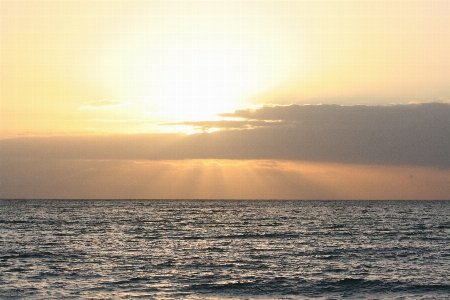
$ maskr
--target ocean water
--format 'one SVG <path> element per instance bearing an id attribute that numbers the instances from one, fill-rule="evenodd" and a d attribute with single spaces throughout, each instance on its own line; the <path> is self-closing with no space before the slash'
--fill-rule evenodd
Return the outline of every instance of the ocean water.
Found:
<path id="1" fill-rule="evenodd" d="M 0 299 L 399 299 L 450 299 L 450 201 L 190 201 L 40 200 L 0 200 Z"/>

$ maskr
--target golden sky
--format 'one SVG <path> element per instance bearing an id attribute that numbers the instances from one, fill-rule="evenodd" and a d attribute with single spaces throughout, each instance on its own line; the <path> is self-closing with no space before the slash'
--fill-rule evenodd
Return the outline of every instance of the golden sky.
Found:
<path id="1" fill-rule="evenodd" d="M 399 198 L 450 199 L 450 145 L 448 141 L 450 112 L 450 1 L 80 1 L 2 1 L 0 5 L 0 64 L 0 164 L 0 197 L 181 198 L 297 198 L 301 199 L 350 198 Z M 107 147 L 83 148 L 86 143 L 94 144 L 106 136 L 114 146 L 121 142 L 120 155 Z M 35 155 L 30 149 L 53 153 L 48 156 Z M 86 178 L 91 178 L 94 187 L 87 192 Z M 85 177 L 78 176 L 92 169 L 99 171 Z M 156 174 L 152 168 L 168 170 Z M 68 143 L 73 146 L 71 151 L 63 147 Z M 244 180 L 235 174 L 246 174 Z M 33 172 L 24 176 L 27 169 Z"/>

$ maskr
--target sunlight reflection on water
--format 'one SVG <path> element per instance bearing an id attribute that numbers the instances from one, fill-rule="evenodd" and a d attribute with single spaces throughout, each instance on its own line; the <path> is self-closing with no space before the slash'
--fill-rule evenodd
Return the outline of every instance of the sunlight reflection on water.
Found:
<path id="1" fill-rule="evenodd" d="M 351 299 L 445 299 L 450 288 L 450 201 L 187 201 L 41 201 L 1 200 L 0 227 L 2 234 L 0 249 L 0 296 L 13 299 L 31 298 L 35 299 L 80 298 L 103 299 L 107 298 L 204 299 L 329 299 L 345 297 Z"/>

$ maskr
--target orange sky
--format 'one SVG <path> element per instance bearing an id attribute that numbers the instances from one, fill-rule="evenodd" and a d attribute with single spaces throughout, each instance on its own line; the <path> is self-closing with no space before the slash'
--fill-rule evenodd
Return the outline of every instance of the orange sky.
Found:
<path id="1" fill-rule="evenodd" d="M 269 160 L 184 160 L 180 161 L 128 160 L 89 160 L 75 159 L 40 161 L 42 160 L 11 160 L 2 164 L 2 168 L 9 176 L 2 175 L 2 198 L 22 198 L 131 199 L 385 199 L 449 199 L 450 189 L 450 171 L 424 167 L 407 167 L 339 164 L 331 163 L 292 162 Z"/>
<path id="2" fill-rule="evenodd" d="M 206 198 L 311 198 L 450 199 L 448 124 L 450 93 L 450 1 L 440 1 L 4 1 L 0 1 L 0 68 L 0 197 Z M 114 158 L 107 147 L 91 148 L 77 153 L 87 143 L 107 137 L 119 145 L 127 135 L 135 136 Z M 317 112 L 291 105 L 335 104 L 342 108 L 318 106 Z M 63 145 L 70 142 L 77 157 L 68 157 Z M 135 158 L 135 147 L 152 154 Z M 53 154 L 45 157 L 32 153 L 36 149 Z M 171 154 L 158 159 L 153 149 Z M 438 102 L 442 107 L 410 104 Z M 374 108 L 360 111 L 358 104 Z M 280 116 L 276 107 L 287 107 Z M 47 140 L 57 137 L 66 141 Z"/>

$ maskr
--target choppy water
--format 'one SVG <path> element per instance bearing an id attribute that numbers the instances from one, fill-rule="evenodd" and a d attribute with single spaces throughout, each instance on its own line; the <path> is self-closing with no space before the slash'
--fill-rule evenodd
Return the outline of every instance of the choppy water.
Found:
<path id="1" fill-rule="evenodd" d="M 163 299 L 367 299 L 448 299 L 450 295 L 450 201 L 205 201 L 48 201 L 0 200 L 0 299 L 118 299 L 122 298 Z"/>

